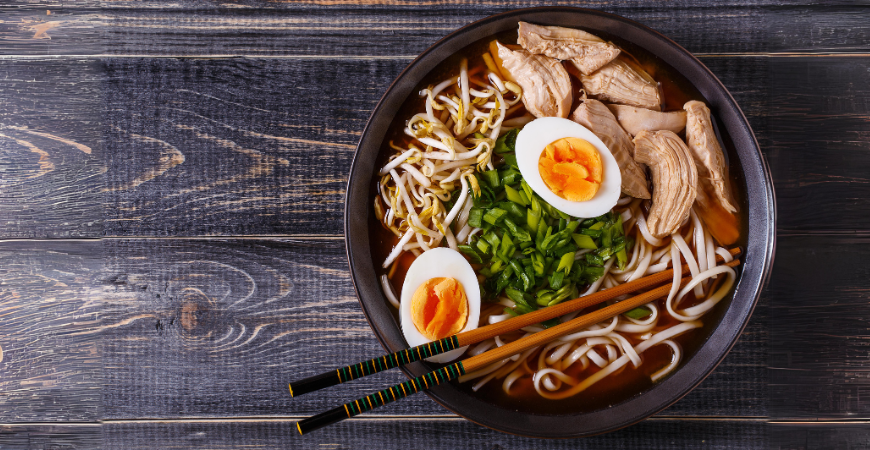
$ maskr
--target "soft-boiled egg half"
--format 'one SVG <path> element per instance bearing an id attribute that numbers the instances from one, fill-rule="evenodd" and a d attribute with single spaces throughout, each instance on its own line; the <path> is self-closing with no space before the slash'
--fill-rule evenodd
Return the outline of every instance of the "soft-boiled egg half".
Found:
<path id="1" fill-rule="evenodd" d="M 529 186 L 546 201 L 559 210 L 572 216 L 586 218 L 599 216 L 610 211 L 619 199 L 621 190 L 621 175 L 618 164 L 610 151 L 598 137 L 585 127 L 568 119 L 549 117 L 532 120 L 519 133 L 516 140 L 516 157 L 521 174 Z"/>
<path id="2" fill-rule="evenodd" d="M 402 288 L 400 306 L 400 318 L 402 330 L 408 344 L 413 347 L 477 328 L 480 315 L 481 298 L 477 277 L 472 267 L 460 253 L 449 248 L 439 247 L 425 252 L 416 258 L 408 269 Z M 425 359 L 430 362 L 444 363 L 457 358 L 464 352 L 466 347 L 462 347 Z"/>

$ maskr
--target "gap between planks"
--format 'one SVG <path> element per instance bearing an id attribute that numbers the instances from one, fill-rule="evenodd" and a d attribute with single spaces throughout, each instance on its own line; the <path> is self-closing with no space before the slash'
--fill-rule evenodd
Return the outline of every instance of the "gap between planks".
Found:
<path id="1" fill-rule="evenodd" d="M 414 60 L 419 55 L 281 55 L 272 55 L 256 54 L 244 55 L 222 54 L 82 54 L 80 55 L 0 55 L 0 60 L 18 60 L 75 59 L 117 59 L 124 58 L 177 59 L 181 58 L 190 59 L 232 59 L 236 58 L 253 59 L 291 59 L 328 60 L 335 59 L 358 60 Z M 859 58 L 870 57 L 870 53 L 830 52 L 794 52 L 772 53 L 753 53 L 696 53 L 692 55 L 698 58 L 794 58 L 819 57 L 854 57 Z"/>

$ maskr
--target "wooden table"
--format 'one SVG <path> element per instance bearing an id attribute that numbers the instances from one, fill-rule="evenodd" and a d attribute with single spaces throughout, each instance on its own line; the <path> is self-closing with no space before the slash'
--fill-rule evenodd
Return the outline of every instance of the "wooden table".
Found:
<path id="1" fill-rule="evenodd" d="M 422 50 L 456 28 L 494 13 L 539 2 L 428 2 L 367 0 L 211 4 L 187 0 L 58 2 L 30 0 L 0 10 L 0 448 L 216 448 L 395 449 L 741 448 L 865 448 L 870 445 L 870 225 L 870 11 L 867 7 L 779 0 L 675 1 L 604 0 L 586 5 L 635 19 L 666 34 L 697 55 L 727 86 L 750 120 L 773 175 L 778 201 L 778 248 L 772 279 L 739 343 L 713 374 L 688 396 L 651 419 L 618 432 L 583 440 L 539 441 L 500 434 L 455 417 L 424 396 L 416 396 L 300 439 L 294 421 L 402 379 L 401 373 L 382 374 L 329 390 L 327 395 L 289 398 L 286 381 L 382 353 L 360 310 L 348 274 L 341 226 L 345 181 L 358 137 L 372 108 L 395 76 Z"/>

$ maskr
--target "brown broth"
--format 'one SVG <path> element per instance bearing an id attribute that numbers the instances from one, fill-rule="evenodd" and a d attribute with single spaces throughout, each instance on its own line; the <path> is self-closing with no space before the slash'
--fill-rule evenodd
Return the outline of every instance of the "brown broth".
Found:
<path id="1" fill-rule="evenodd" d="M 670 347 L 657 345 L 642 353 L 642 365 L 636 369 L 630 363 L 616 373 L 606 377 L 583 392 L 564 400 L 551 400 L 540 397 L 535 390 L 530 375 L 523 376 L 513 384 L 510 396 L 502 390 L 503 378 L 492 380 L 476 392 L 471 388 L 479 379 L 456 385 L 471 396 L 504 408 L 542 414 L 559 414 L 594 411 L 620 403 L 641 394 L 654 385 L 649 376 L 669 364 L 672 355 Z M 398 144 L 406 139 L 403 130 L 406 120 L 418 112 L 426 110 L 424 100 L 415 93 L 458 73 L 461 57 L 469 58 L 469 71 L 479 70 L 484 64 L 480 55 L 485 52 L 489 42 L 495 38 L 506 44 L 516 44 L 516 31 L 511 31 L 475 42 L 443 62 L 424 79 L 399 111 L 383 143 L 376 167 L 384 166 L 392 152 L 388 144 L 391 139 Z M 615 42 L 638 64 L 660 83 L 663 95 L 664 111 L 681 110 L 683 105 L 691 99 L 706 101 L 688 80 L 656 57 L 614 36 L 598 33 L 601 38 Z M 703 328 L 691 330 L 673 339 L 682 347 L 683 355 L 677 370 L 689 359 L 706 340 L 730 303 L 727 297 L 702 318 Z M 379 222 L 370 210 L 369 223 L 371 250 L 379 275 L 387 272 L 379 267 L 399 239 Z M 731 186 L 738 203 L 745 211 L 746 205 L 740 167 L 736 160 L 733 145 L 727 135 L 720 135 L 729 168 Z M 398 268 L 390 278 L 396 297 L 400 297 L 405 274 L 415 257 L 406 251 L 398 260 Z M 668 314 L 662 300 L 658 300 L 660 320 L 653 332 L 659 331 L 680 322 Z M 582 381 L 600 369 L 594 364 L 584 370 L 578 361 L 566 372 Z M 746 214 L 738 214 L 741 236 L 737 244 L 745 247 Z M 572 73 L 574 101 L 572 108 L 576 108 L 580 82 Z M 372 179 L 370 199 L 378 194 L 379 175 L 375 174 Z M 695 301 L 691 293 L 680 306 L 692 305 Z M 390 306 L 399 327 L 398 312 Z M 639 343 L 638 339 L 628 336 L 633 345 Z M 535 368 L 537 358 L 528 362 Z M 483 304 L 483 310 L 491 305 Z"/>

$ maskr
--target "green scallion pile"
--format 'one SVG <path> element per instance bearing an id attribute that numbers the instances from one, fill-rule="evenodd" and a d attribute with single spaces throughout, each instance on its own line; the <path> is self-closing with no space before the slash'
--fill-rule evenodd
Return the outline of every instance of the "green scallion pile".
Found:
<path id="1" fill-rule="evenodd" d="M 621 216 L 611 212 L 595 218 L 574 218 L 554 208 L 535 193 L 521 177 L 515 154 L 515 141 L 519 130 L 515 129 L 498 139 L 494 152 L 505 161 L 495 169 L 477 174 L 481 195 L 474 196 L 468 222 L 470 226 L 483 229 L 467 244 L 457 246 L 474 263 L 481 265 L 477 273 L 486 277 L 481 286 L 482 299 L 494 301 L 504 294 L 517 305 L 504 311 L 513 315 L 525 314 L 538 308 L 553 305 L 567 299 L 576 298 L 582 288 L 598 280 L 604 273 L 604 265 L 615 256 L 618 268 L 624 268 L 634 240 L 625 236 Z M 642 318 L 649 312 L 643 308 L 635 314 Z M 578 258 L 577 254 L 584 249 L 590 250 Z"/>

